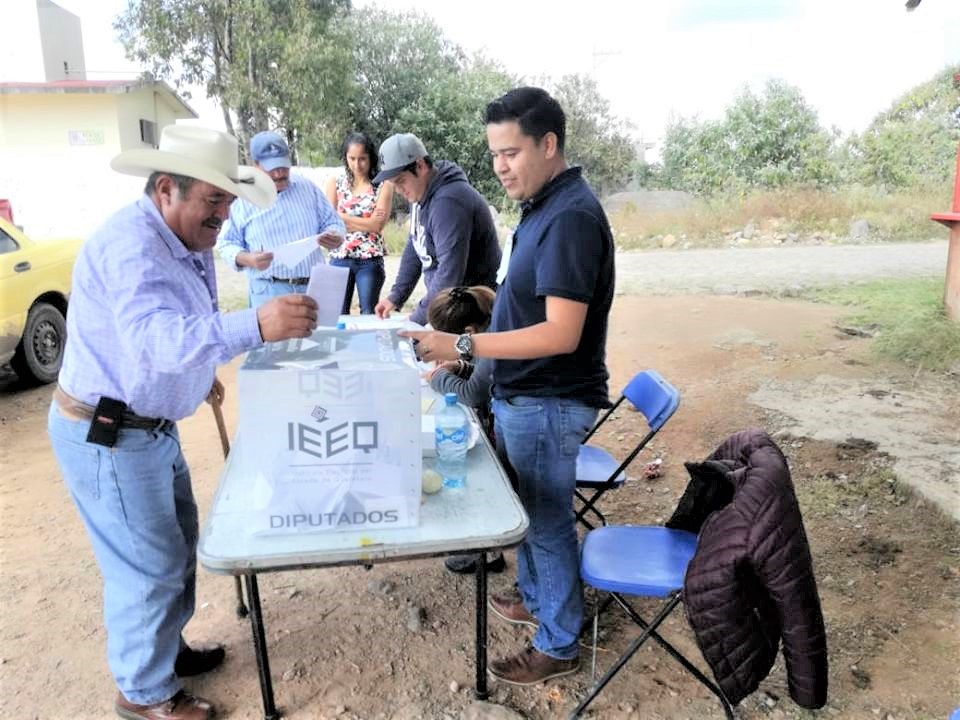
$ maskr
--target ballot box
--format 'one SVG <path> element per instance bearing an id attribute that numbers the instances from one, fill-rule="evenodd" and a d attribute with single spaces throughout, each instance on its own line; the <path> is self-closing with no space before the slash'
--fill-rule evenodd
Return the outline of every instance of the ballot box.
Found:
<path id="1" fill-rule="evenodd" d="M 420 380 L 411 343 L 396 335 L 396 329 L 356 330 L 317 330 L 309 338 L 270 343 L 249 353 L 239 371 L 238 386 L 240 414 L 238 441 L 243 444 L 243 473 L 250 473 L 249 522 L 257 533 L 298 533 L 410 527 L 418 524 L 421 489 L 421 403 Z"/>

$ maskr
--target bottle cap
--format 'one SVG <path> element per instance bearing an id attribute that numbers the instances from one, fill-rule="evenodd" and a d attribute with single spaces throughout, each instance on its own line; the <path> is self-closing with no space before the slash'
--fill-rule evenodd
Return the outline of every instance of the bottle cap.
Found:
<path id="1" fill-rule="evenodd" d="M 345 330 L 346 328 L 346 323 L 343 321 L 338 321 L 336 325 L 336 329 L 341 330 Z"/>
<path id="2" fill-rule="evenodd" d="M 444 397 L 445 403 L 448 406 L 456 405 L 458 400 L 458 396 L 454 393 L 445 393 Z"/>

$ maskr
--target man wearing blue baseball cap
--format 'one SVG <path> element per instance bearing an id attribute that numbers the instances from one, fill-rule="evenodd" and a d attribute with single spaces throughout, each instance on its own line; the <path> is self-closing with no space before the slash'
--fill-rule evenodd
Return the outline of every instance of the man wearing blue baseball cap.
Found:
<path id="1" fill-rule="evenodd" d="M 312 267 L 324 259 L 319 247 L 334 249 L 342 243 L 346 232 L 344 224 L 319 187 L 305 177 L 290 174 L 291 161 L 288 143 L 278 134 L 270 130 L 255 134 L 250 143 L 250 155 L 255 166 L 269 175 L 277 191 L 277 200 L 271 208 L 264 210 L 238 198 L 231 207 L 229 218 L 220 234 L 217 247 L 224 260 L 236 270 L 246 272 L 249 279 L 249 303 L 254 309 L 276 296 L 305 292 Z M 273 249 L 308 236 L 316 236 L 318 248 L 293 268 L 273 262 Z"/>

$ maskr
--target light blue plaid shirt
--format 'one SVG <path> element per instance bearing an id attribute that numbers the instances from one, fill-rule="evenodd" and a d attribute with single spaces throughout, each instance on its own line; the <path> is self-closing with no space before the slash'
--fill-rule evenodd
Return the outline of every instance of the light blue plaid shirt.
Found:
<path id="1" fill-rule="evenodd" d="M 178 420 L 193 414 L 212 388 L 216 366 L 262 344 L 255 309 L 220 314 L 217 310 L 217 293 L 212 251 L 191 252 L 169 228 L 147 195 L 116 213 L 85 242 L 75 263 L 67 324 L 67 339 L 59 383 L 68 394 L 93 406 L 103 396 L 123 401 L 137 415 Z"/>
<path id="2" fill-rule="evenodd" d="M 343 236 L 347 233 L 344 224 L 321 190 L 310 179 L 290 173 L 290 186 L 277 195 L 275 203 L 269 209 L 262 209 L 238 197 L 231 206 L 229 218 L 222 228 L 216 247 L 221 256 L 234 270 L 245 270 L 251 278 L 305 278 L 310 276 L 311 267 L 323 261 L 319 247 L 293 269 L 279 264 L 272 265 L 263 271 L 236 266 L 236 255 L 241 252 L 271 251 L 277 247 L 309 236 L 331 231 Z"/>

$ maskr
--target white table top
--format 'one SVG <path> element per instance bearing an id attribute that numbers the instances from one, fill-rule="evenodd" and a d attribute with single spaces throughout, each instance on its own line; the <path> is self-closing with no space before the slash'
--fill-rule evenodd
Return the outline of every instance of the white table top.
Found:
<path id="1" fill-rule="evenodd" d="M 235 438 L 210 511 L 201 534 L 198 553 L 201 564 L 210 571 L 232 574 L 374 562 L 513 546 L 523 540 L 530 521 L 486 437 L 480 432 L 480 440 L 468 453 L 468 474 L 465 488 L 456 490 L 443 489 L 434 495 L 422 495 L 419 524 L 415 527 L 392 529 L 375 528 L 355 531 L 328 531 L 256 535 L 250 531 L 247 499 L 252 482 L 250 474 L 244 472 L 244 453 L 256 451 L 240 437 Z M 433 458 L 423 457 L 423 468 L 433 468 Z M 438 397 L 427 386 L 423 395 Z"/>

